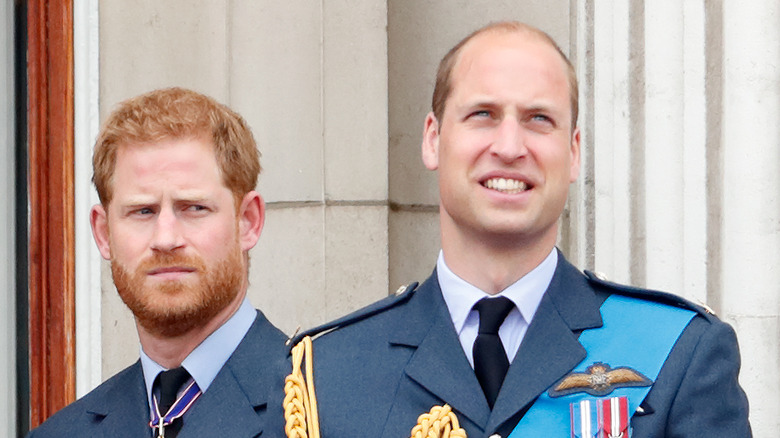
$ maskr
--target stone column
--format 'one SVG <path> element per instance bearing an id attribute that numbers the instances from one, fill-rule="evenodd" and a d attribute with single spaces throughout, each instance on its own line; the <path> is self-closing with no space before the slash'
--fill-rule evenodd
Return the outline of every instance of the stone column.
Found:
<path id="1" fill-rule="evenodd" d="M 738 331 L 743 360 L 742 382 L 751 402 L 751 418 L 756 436 L 772 436 L 779 427 L 776 413 L 780 405 L 780 349 L 778 345 L 780 301 L 777 285 L 780 281 L 780 168 L 780 82 L 778 74 L 780 63 L 780 9 L 775 1 L 754 1 L 749 8 L 734 1 L 671 1 L 602 0 L 578 2 L 578 67 L 582 85 L 581 104 L 585 117 L 579 121 L 585 135 L 586 158 L 582 170 L 586 178 L 577 185 L 576 219 L 563 234 L 575 237 L 578 265 L 603 271 L 611 278 L 641 286 L 667 290 L 710 305 Z"/>
<path id="2" fill-rule="evenodd" d="M 675 291 L 703 300 L 706 294 L 706 226 L 705 92 L 704 11 L 702 3 L 673 1 L 639 2 L 616 0 L 592 3 L 580 19 L 581 33 L 592 34 L 591 46 L 580 47 L 580 57 L 592 57 L 592 64 L 580 59 L 584 94 L 581 103 L 587 118 L 580 121 L 581 129 L 587 134 L 586 149 L 592 151 L 592 161 L 585 159 L 583 170 L 586 180 L 580 183 L 581 193 L 593 184 L 592 208 L 593 224 L 592 261 L 587 250 L 580 253 L 581 261 L 606 273 L 615 280 Z M 589 222 L 578 224 L 579 239 L 588 233 Z M 590 104 L 594 114 L 587 115 Z"/>
<path id="3" fill-rule="evenodd" d="M 723 315 L 738 330 L 743 354 L 743 368 L 741 379 L 751 398 L 751 414 L 755 436 L 774 436 L 780 428 L 780 343 L 777 338 L 780 333 L 780 56 L 780 4 L 774 0 L 753 1 L 748 8 L 741 2 L 723 0 L 722 5 L 723 46 L 722 169 L 722 206 L 720 210 L 721 232 L 719 236 L 721 267 Z"/>
<path id="4" fill-rule="evenodd" d="M 15 216 L 15 185 L 16 179 L 15 158 L 14 73 L 14 9 L 11 3 L 7 2 L 0 5 L 0 62 L 0 139 L 0 195 L 5 200 L 0 207 L 0 263 L 0 351 L 6 352 L 0 362 L 0 427 L 0 434 L 13 437 L 16 433 L 16 344 L 16 298 L 16 268 L 15 241 L 16 237 Z"/>

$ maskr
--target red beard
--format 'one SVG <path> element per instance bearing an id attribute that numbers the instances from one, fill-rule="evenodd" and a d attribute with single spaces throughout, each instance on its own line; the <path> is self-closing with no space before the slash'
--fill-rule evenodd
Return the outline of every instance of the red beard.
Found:
<path id="1" fill-rule="evenodd" d="M 167 253 L 159 253 L 141 262 L 134 272 L 130 272 L 120 263 L 112 260 L 111 266 L 114 282 L 121 298 L 134 315 L 137 322 L 151 334 L 162 337 L 176 337 L 208 322 L 233 301 L 239 292 L 244 272 L 241 253 L 236 244 L 235 250 L 223 260 L 210 267 L 199 257 Z M 171 280 L 159 284 L 147 285 L 147 272 L 153 269 L 173 266 L 193 268 L 199 275 L 199 282 Z"/>

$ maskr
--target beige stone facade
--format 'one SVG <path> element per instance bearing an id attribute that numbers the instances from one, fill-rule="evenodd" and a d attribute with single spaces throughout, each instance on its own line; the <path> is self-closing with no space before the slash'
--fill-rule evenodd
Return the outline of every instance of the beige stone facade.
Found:
<path id="1" fill-rule="evenodd" d="M 489 21 L 509 19 L 527 22 L 549 32 L 576 64 L 581 85 L 579 124 L 584 137 L 581 179 L 573 186 L 558 245 L 578 267 L 599 270 L 618 281 L 667 290 L 707 303 L 738 330 L 743 356 L 742 382 L 749 395 L 755 436 L 772 437 L 780 427 L 780 338 L 780 130 L 780 11 L 775 0 L 756 0 L 748 9 L 733 1 L 525 0 L 489 1 L 412 0 L 232 1 L 100 1 L 97 14 L 99 114 L 104 117 L 119 100 L 156 88 L 175 85 L 193 88 L 228 104 L 248 119 L 263 155 L 259 190 L 268 205 L 266 226 L 258 246 L 252 252 L 250 299 L 287 333 L 332 319 L 387 295 L 403 283 L 423 280 L 432 270 L 439 247 L 436 177 L 420 163 L 422 121 L 429 108 L 437 60 L 459 39 Z M 136 359 L 137 345 L 132 318 L 117 297 L 104 266 L 99 339 L 90 341 L 100 353 L 101 363 L 81 358 L 78 375 L 84 380 L 98 366 L 104 379 Z M 95 261 L 86 248 L 77 257 Z M 79 178 L 89 178 L 83 162 Z M 81 314 L 80 324 L 94 317 Z"/>

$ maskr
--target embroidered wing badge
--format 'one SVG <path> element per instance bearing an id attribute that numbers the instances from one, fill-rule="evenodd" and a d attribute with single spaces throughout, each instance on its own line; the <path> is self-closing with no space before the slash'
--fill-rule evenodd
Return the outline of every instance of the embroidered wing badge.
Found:
<path id="1" fill-rule="evenodd" d="M 580 392 L 584 392 L 593 396 L 602 397 L 621 387 L 635 387 L 650 386 L 653 382 L 641 373 L 629 367 L 620 367 L 613 369 L 608 364 L 597 362 L 587 368 L 585 372 L 572 372 L 559 381 L 548 393 L 550 397 L 559 397 Z"/>

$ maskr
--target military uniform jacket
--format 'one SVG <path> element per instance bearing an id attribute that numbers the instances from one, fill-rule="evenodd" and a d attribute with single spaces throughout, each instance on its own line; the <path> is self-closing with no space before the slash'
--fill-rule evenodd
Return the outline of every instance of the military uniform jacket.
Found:
<path id="1" fill-rule="evenodd" d="M 322 436 L 326 438 L 376 437 L 389 438 L 409 437 L 419 415 L 428 412 L 432 406 L 450 404 L 469 438 L 488 437 L 496 433 L 506 437 L 538 396 L 564 377 L 585 358 L 586 352 L 577 339 L 582 330 L 601 326 L 600 304 L 613 292 L 690 308 L 696 307 L 672 295 L 615 285 L 581 273 L 559 254 L 559 262 L 550 285 L 510 367 L 492 412 L 460 344 L 438 284 L 436 273 L 414 291 L 391 297 L 310 332 L 327 331 L 314 340 L 314 375 Z M 750 437 L 747 400 L 737 381 L 740 362 L 735 334 L 731 327 L 700 308 L 668 356 L 650 392 L 631 421 L 634 438 L 693 437 Z"/>
<path id="2" fill-rule="evenodd" d="M 286 337 L 267 320 L 260 311 L 245 336 L 208 388 L 185 415 L 179 438 L 228 436 L 233 437 L 284 437 L 282 403 L 284 366 Z M 117 438 L 126 437 L 131 438 L 152 437 L 152 430 L 149 426 L 150 415 L 141 365 L 139 361 L 111 378 L 77 401 L 62 409 L 28 435 L 33 438 L 73 436 Z"/>

